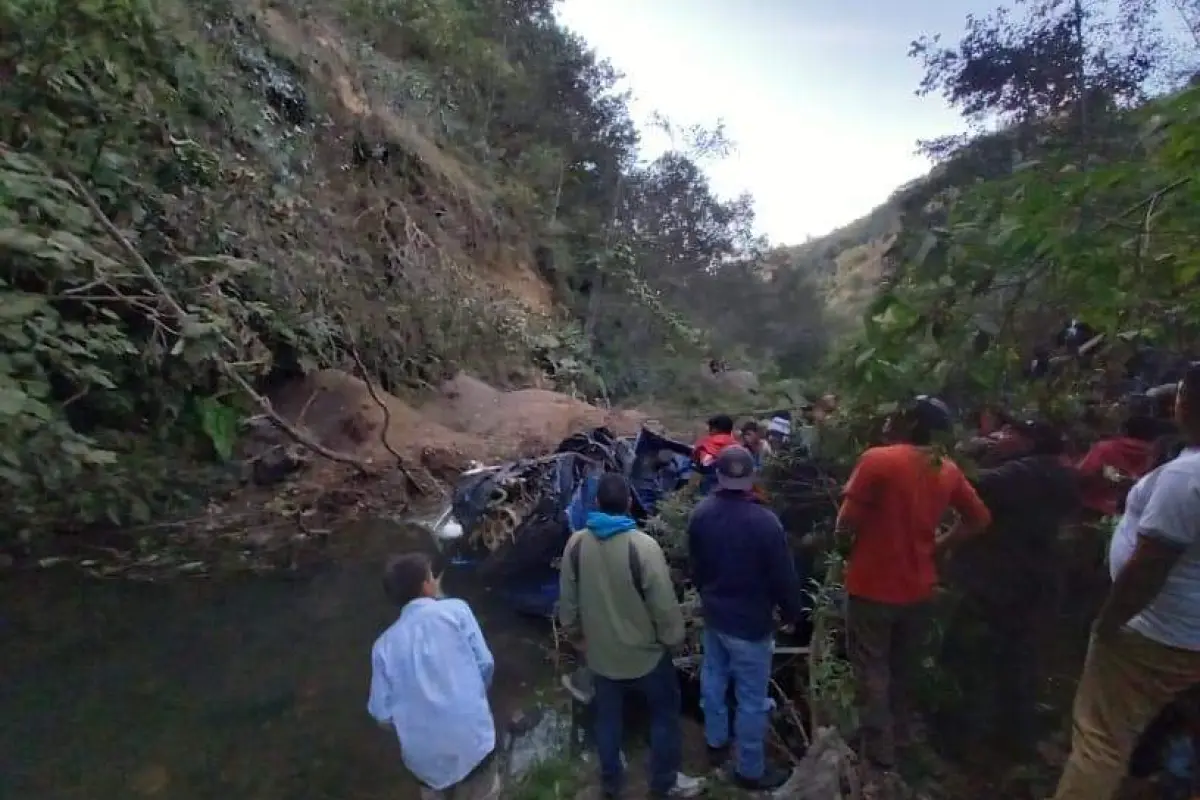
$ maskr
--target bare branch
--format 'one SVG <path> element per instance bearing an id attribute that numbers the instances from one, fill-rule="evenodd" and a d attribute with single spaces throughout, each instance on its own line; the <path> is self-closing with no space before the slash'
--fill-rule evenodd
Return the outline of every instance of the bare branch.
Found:
<path id="1" fill-rule="evenodd" d="M 243 391 L 259 408 L 265 417 L 296 442 L 328 460 L 349 465 L 365 475 L 371 473 L 367 463 L 353 456 L 332 450 L 289 422 L 275 410 L 269 399 L 258 393 L 242 375 L 227 361 L 218 357 L 217 366 L 226 377 Z M 141 254 L 100 208 L 94 197 L 74 174 L 64 169 L 62 175 L 82 202 L 87 206 L 101 226 L 113 240 L 129 257 L 142 275 L 158 293 L 161 300 L 181 319 L 188 317 L 187 312 L 175 299 L 166 285 Z M 223 342 L 232 346 L 226 337 Z M 54 176 L 47 170 L 48 177 Z"/>

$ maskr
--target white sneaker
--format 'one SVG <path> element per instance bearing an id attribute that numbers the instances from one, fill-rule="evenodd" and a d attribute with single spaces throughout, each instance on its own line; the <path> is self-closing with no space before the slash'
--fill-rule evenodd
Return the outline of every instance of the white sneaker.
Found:
<path id="1" fill-rule="evenodd" d="M 561 684 L 575 700 L 584 705 L 589 705 L 594 697 L 594 686 L 591 672 L 585 668 L 581 668 L 572 673 L 564 674 L 561 679 Z"/>
<path id="2" fill-rule="evenodd" d="M 703 779 L 692 777 L 680 772 L 676 776 L 676 780 L 674 785 L 668 792 L 668 797 L 677 798 L 693 798 L 699 796 L 703 790 L 704 786 Z"/>

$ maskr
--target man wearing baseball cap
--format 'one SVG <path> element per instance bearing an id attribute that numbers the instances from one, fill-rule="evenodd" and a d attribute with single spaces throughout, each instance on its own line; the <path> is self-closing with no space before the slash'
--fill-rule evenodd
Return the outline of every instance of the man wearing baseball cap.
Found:
<path id="1" fill-rule="evenodd" d="M 888 773 L 896 767 L 896 739 L 907 740 L 911 683 L 925 636 L 926 613 L 937 582 L 935 555 L 938 526 L 948 508 L 953 508 L 961 519 L 945 540 L 952 543 L 984 530 L 990 522 L 990 513 L 955 462 L 933 449 L 934 440 L 952 433 L 951 411 L 940 399 L 922 395 L 890 421 L 885 433 L 891 444 L 865 450 L 845 487 L 837 524 L 839 534 L 852 543 L 846 566 L 847 620 L 850 658 L 859 688 L 861 754 L 873 769 Z"/>
<path id="2" fill-rule="evenodd" d="M 754 499 L 755 464 L 753 456 L 741 445 L 722 449 L 713 463 L 717 490 L 698 504 L 688 523 L 688 541 L 692 579 L 700 595 L 705 626 L 701 686 L 707 744 L 714 767 L 726 759 L 731 738 L 727 692 L 732 681 L 737 702 L 733 731 L 737 754 L 732 775 L 736 784 L 748 790 L 771 790 L 786 782 L 789 772 L 766 765 L 765 746 L 776 608 L 780 608 L 785 625 L 801 621 L 803 591 L 780 519 Z"/>

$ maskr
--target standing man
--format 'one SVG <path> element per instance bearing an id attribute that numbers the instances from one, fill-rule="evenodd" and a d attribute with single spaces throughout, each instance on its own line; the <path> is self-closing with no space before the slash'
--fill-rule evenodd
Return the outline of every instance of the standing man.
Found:
<path id="1" fill-rule="evenodd" d="M 1134 489 L 1112 551 L 1113 585 L 1095 624 L 1074 704 L 1072 750 L 1055 794 L 1055 800 L 1109 800 L 1116 795 L 1137 737 L 1163 707 L 1185 690 L 1200 681 L 1200 365 L 1191 366 L 1178 386 L 1175 416 L 1188 446 L 1177 458 L 1158 469 Z M 1132 549 L 1127 544 L 1131 530 L 1136 532 Z"/>
<path id="2" fill-rule="evenodd" d="M 716 483 L 713 466 L 718 455 L 724 448 L 738 444 L 738 440 L 734 435 L 734 421 L 729 415 L 719 414 L 710 418 L 707 423 L 708 433 L 695 444 L 693 451 L 693 462 L 696 472 L 700 477 L 699 489 L 702 495 L 710 492 Z"/>
<path id="3" fill-rule="evenodd" d="M 599 478 L 596 500 L 598 510 L 588 513 L 586 528 L 573 534 L 563 552 L 560 582 L 559 621 L 568 634 L 581 634 L 587 666 L 594 676 L 595 730 L 604 796 L 617 798 L 622 782 L 621 746 L 624 698 L 629 691 L 642 694 L 650 710 L 650 789 L 652 798 L 695 797 L 702 790 L 702 782 L 681 773 L 680 690 L 670 651 L 684 642 L 684 622 L 664 554 L 654 538 L 640 531 L 629 513 L 632 493 L 624 476 L 609 472 Z"/>
<path id="4" fill-rule="evenodd" d="M 368 711 L 381 726 L 394 729 L 399 739 L 403 763 L 421 783 L 421 800 L 494 800 L 500 796 L 501 781 L 495 755 L 495 727 L 487 696 L 495 664 L 476 620 L 467 604 L 459 599 L 439 599 L 439 583 L 432 573 L 432 558 L 426 553 L 409 553 L 390 560 L 383 579 L 386 597 L 400 610 L 400 617 L 376 640 L 372 652 L 372 672 Z"/>
<path id="5" fill-rule="evenodd" d="M 1156 442 L 1162 433 L 1162 426 L 1148 416 L 1135 415 L 1128 418 L 1123 424 L 1120 436 L 1102 439 L 1092 446 L 1077 467 L 1084 490 L 1083 506 L 1096 516 L 1115 516 L 1126 494 L 1134 483 L 1151 469 L 1156 453 Z"/>
<path id="6" fill-rule="evenodd" d="M 789 442 L 792 430 L 790 411 L 781 411 L 772 415 L 769 420 L 766 437 L 769 444 L 774 450 L 782 450 Z"/>
<path id="7" fill-rule="evenodd" d="M 741 443 L 754 458 L 756 470 L 761 470 L 764 460 L 773 453 L 771 445 L 764 439 L 761 426 L 754 419 L 744 423 L 741 428 Z"/>
<path id="8" fill-rule="evenodd" d="M 912 734 L 908 702 L 914 668 L 926 635 L 926 616 L 936 583 L 935 553 L 937 528 L 947 509 L 952 507 L 961 517 L 947 539 L 951 542 L 984 529 L 990 522 L 989 512 L 956 464 L 932 448 L 936 434 L 948 434 L 952 427 L 948 408 L 937 398 L 921 396 L 884 431 L 890 445 L 868 449 L 860 458 L 846 486 L 837 524 L 838 535 L 852 541 L 845 578 L 850 659 L 856 675 L 861 713 L 861 756 L 879 772 L 895 770 L 897 739 L 906 744 Z"/>
<path id="9" fill-rule="evenodd" d="M 1024 452 L 1011 452 L 1004 463 L 980 471 L 974 486 L 993 517 L 987 533 L 964 543 L 951 555 L 948 577 L 963 593 L 944 641 L 943 659 L 966 696 L 973 699 L 953 728 L 964 733 L 957 739 L 964 744 L 979 743 L 982 738 L 1020 758 L 1031 754 L 1036 743 L 1035 716 L 1037 697 L 1037 634 L 1061 572 L 1058 536 L 1065 522 L 1079 509 L 1079 495 L 1075 471 L 1062 460 L 1066 442 L 1060 430 L 1042 421 L 1013 423 Z M 982 649 L 992 656 L 981 663 L 977 655 Z"/>
<path id="10" fill-rule="evenodd" d="M 775 628 L 774 609 L 780 608 L 785 625 L 794 625 L 802 619 L 802 590 L 782 525 L 776 515 L 753 498 L 754 459 L 746 449 L 736 445 L 722 450 L 714 465 L 718 490 L 699 504 L 689 520 L 688 535 L 691 575 L 700 595 L 705 626 L 701 686 L 707 744 L 713 765 L 725 762 L 731 740 L 727 692 L 732 681 L 737 705 L 734 726 L 736 756 L 733 775 L 736 785 L 749 790 L 775 790 L 789 779 L 788 771 L 766 765 L 765 740 L 768 727 L 769 691 Z"/>

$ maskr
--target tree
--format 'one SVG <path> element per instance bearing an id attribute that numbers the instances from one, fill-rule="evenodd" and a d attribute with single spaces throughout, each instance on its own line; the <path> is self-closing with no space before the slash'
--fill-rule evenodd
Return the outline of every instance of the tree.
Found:
<path id="1" fill-rule="evenodd" d="M 964 36 L 956 46 L 943 47 L 939 36 L 921 37 L 912 44 L 909 55 L 920 60 L 926 72 L 917 91 L 919 95 L 938 94 L 960 111 L 978 132 L 993 122 L 1020 134 L 1019 145 L 1027 145 L 1038 124 L 1064 121 L 1082 141 L 1090 124 L 1118 109 L 1129 108 L 1144 99 L 1148 85 L 1165 78 L 1161 65 L 1170 44 L 1158 25 L 1159 5 L 1153 0 L 1127 0 L 1116 5 L 1076 0 L 1020 0 L 1015 13 L 1003 7 L 985 16 L 968 15 Z M 970 136 L 945 138 L 923 143 L 924 150 L 935 157 L 944 158 L 970 140 Z"/>

